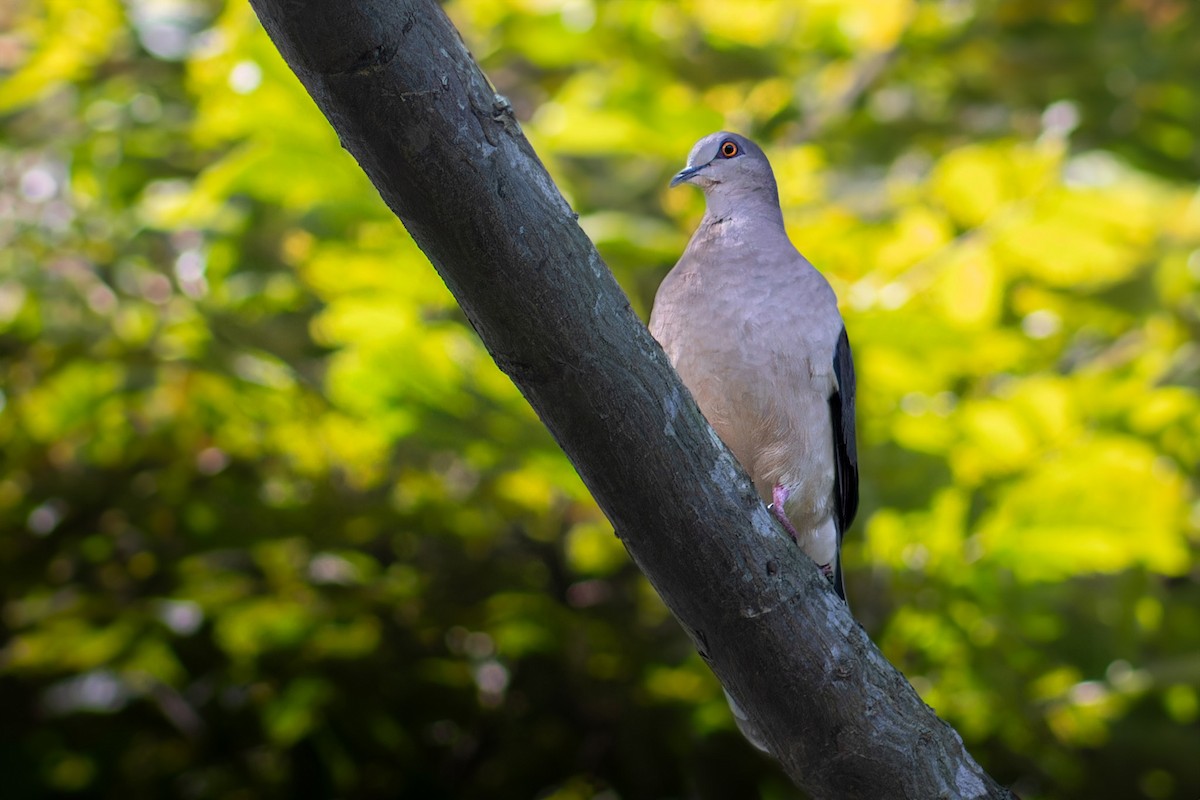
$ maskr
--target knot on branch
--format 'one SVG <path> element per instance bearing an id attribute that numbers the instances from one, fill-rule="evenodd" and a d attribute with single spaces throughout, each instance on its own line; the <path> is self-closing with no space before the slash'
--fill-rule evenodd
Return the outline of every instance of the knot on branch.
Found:
<path id="1" fill-rule="evenodd" d="M 494 93 L 493 98 L 491 118 L 493 121 L 501 123 L 505 130 L 511 133 L 520 134 L 521 130 L 519 123 L 516 119 L 512 105 L 508 98 L 498 93 Z"/>
<path id="2" fill-rule="evenodd" d="M 393 42 L 385 41 L 363 52 L 345 69 L 332 73 L 338 75 L 349 75 L 360 76 L 373 74 L 385 68 L 395 57 L 399 47 Z"/>

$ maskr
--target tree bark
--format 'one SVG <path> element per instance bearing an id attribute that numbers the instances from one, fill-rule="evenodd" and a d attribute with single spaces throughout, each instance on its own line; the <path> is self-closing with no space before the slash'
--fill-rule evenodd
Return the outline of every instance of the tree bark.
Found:
<path id="1" fill-rule="evenodd" d="M 435 0 L 250 0 L 275 44 L 353 155 L 443 278 L 498 365 L 512 378 L 566 452 L 635 560 L 721 681 L 764 734 L 771 751 L 792 779 L 815 798 L 1003 798 L 1013 796 L 979 768 L 955 731 L 926 706 L 902 675 L 884 659 L 810 560 L 795 547 L 763 506 L 744 472 L 717 438 L 625 297 L 525 138 L 504 99 L 496 95 Z"/>

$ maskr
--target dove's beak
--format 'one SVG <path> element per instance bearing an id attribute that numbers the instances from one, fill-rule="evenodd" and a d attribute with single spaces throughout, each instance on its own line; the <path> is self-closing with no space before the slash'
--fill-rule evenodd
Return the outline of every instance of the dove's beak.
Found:
<path id="1" fill-rule="evenodd" d="M 686 167 L 675 175 L 670 182 L 669 186 L 672 188 L 682 183 L 689 182 L 695 175 L 709 165 L 706 163 L 698 165 Z"/>

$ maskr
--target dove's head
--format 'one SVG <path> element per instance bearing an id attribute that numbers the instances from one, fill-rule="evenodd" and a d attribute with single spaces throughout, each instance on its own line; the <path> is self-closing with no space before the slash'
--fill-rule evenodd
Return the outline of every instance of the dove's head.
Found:
<path id="1" fill-rule="evenodd" d="M 744 202 L 764 202 L 778 207 L 778 194 L 772 170 L 765 154 L 754 142 L 739 134 L 722 131 L 705 136 L 696 143 L 689 154 L 686 167 L 677 173 L 669 184 L 673 187 L 685 182 L 697 185 L 705 192 L 710 211 L 715 211 L 714 206 L 740 205 Z"/>

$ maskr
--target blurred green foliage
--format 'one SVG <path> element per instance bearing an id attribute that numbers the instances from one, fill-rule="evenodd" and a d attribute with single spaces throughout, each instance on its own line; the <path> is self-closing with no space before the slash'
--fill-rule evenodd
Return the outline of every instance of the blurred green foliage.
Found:
<path id="1" fill-rule="evenodd" d="M 19 0 L 0 9 L 0 760 L 4 797 L 462 797 L 625 798 L 794 796 L 785 779 L 735 734 L 716 683 L 634 567 L 553 442 L 477 341 L 433 271 L 387 211 L 241 2 Z M 1200 11 L 1187 0 L 809 0 L 805 2 L 455 0 L 446 6 L 642 314 L 703 208 L 697 192 L 664 188 L 696 137 L 725 126 L 757 136 L 774 158 L 792 237 L 839 290 L 858 360 L 864 504 L 846 552 L 851 606 L 875 639 L 994 774 L 1029 798 L 1194 798 L 1200 794 L 1200 504 L 1200 192 Z"/>

